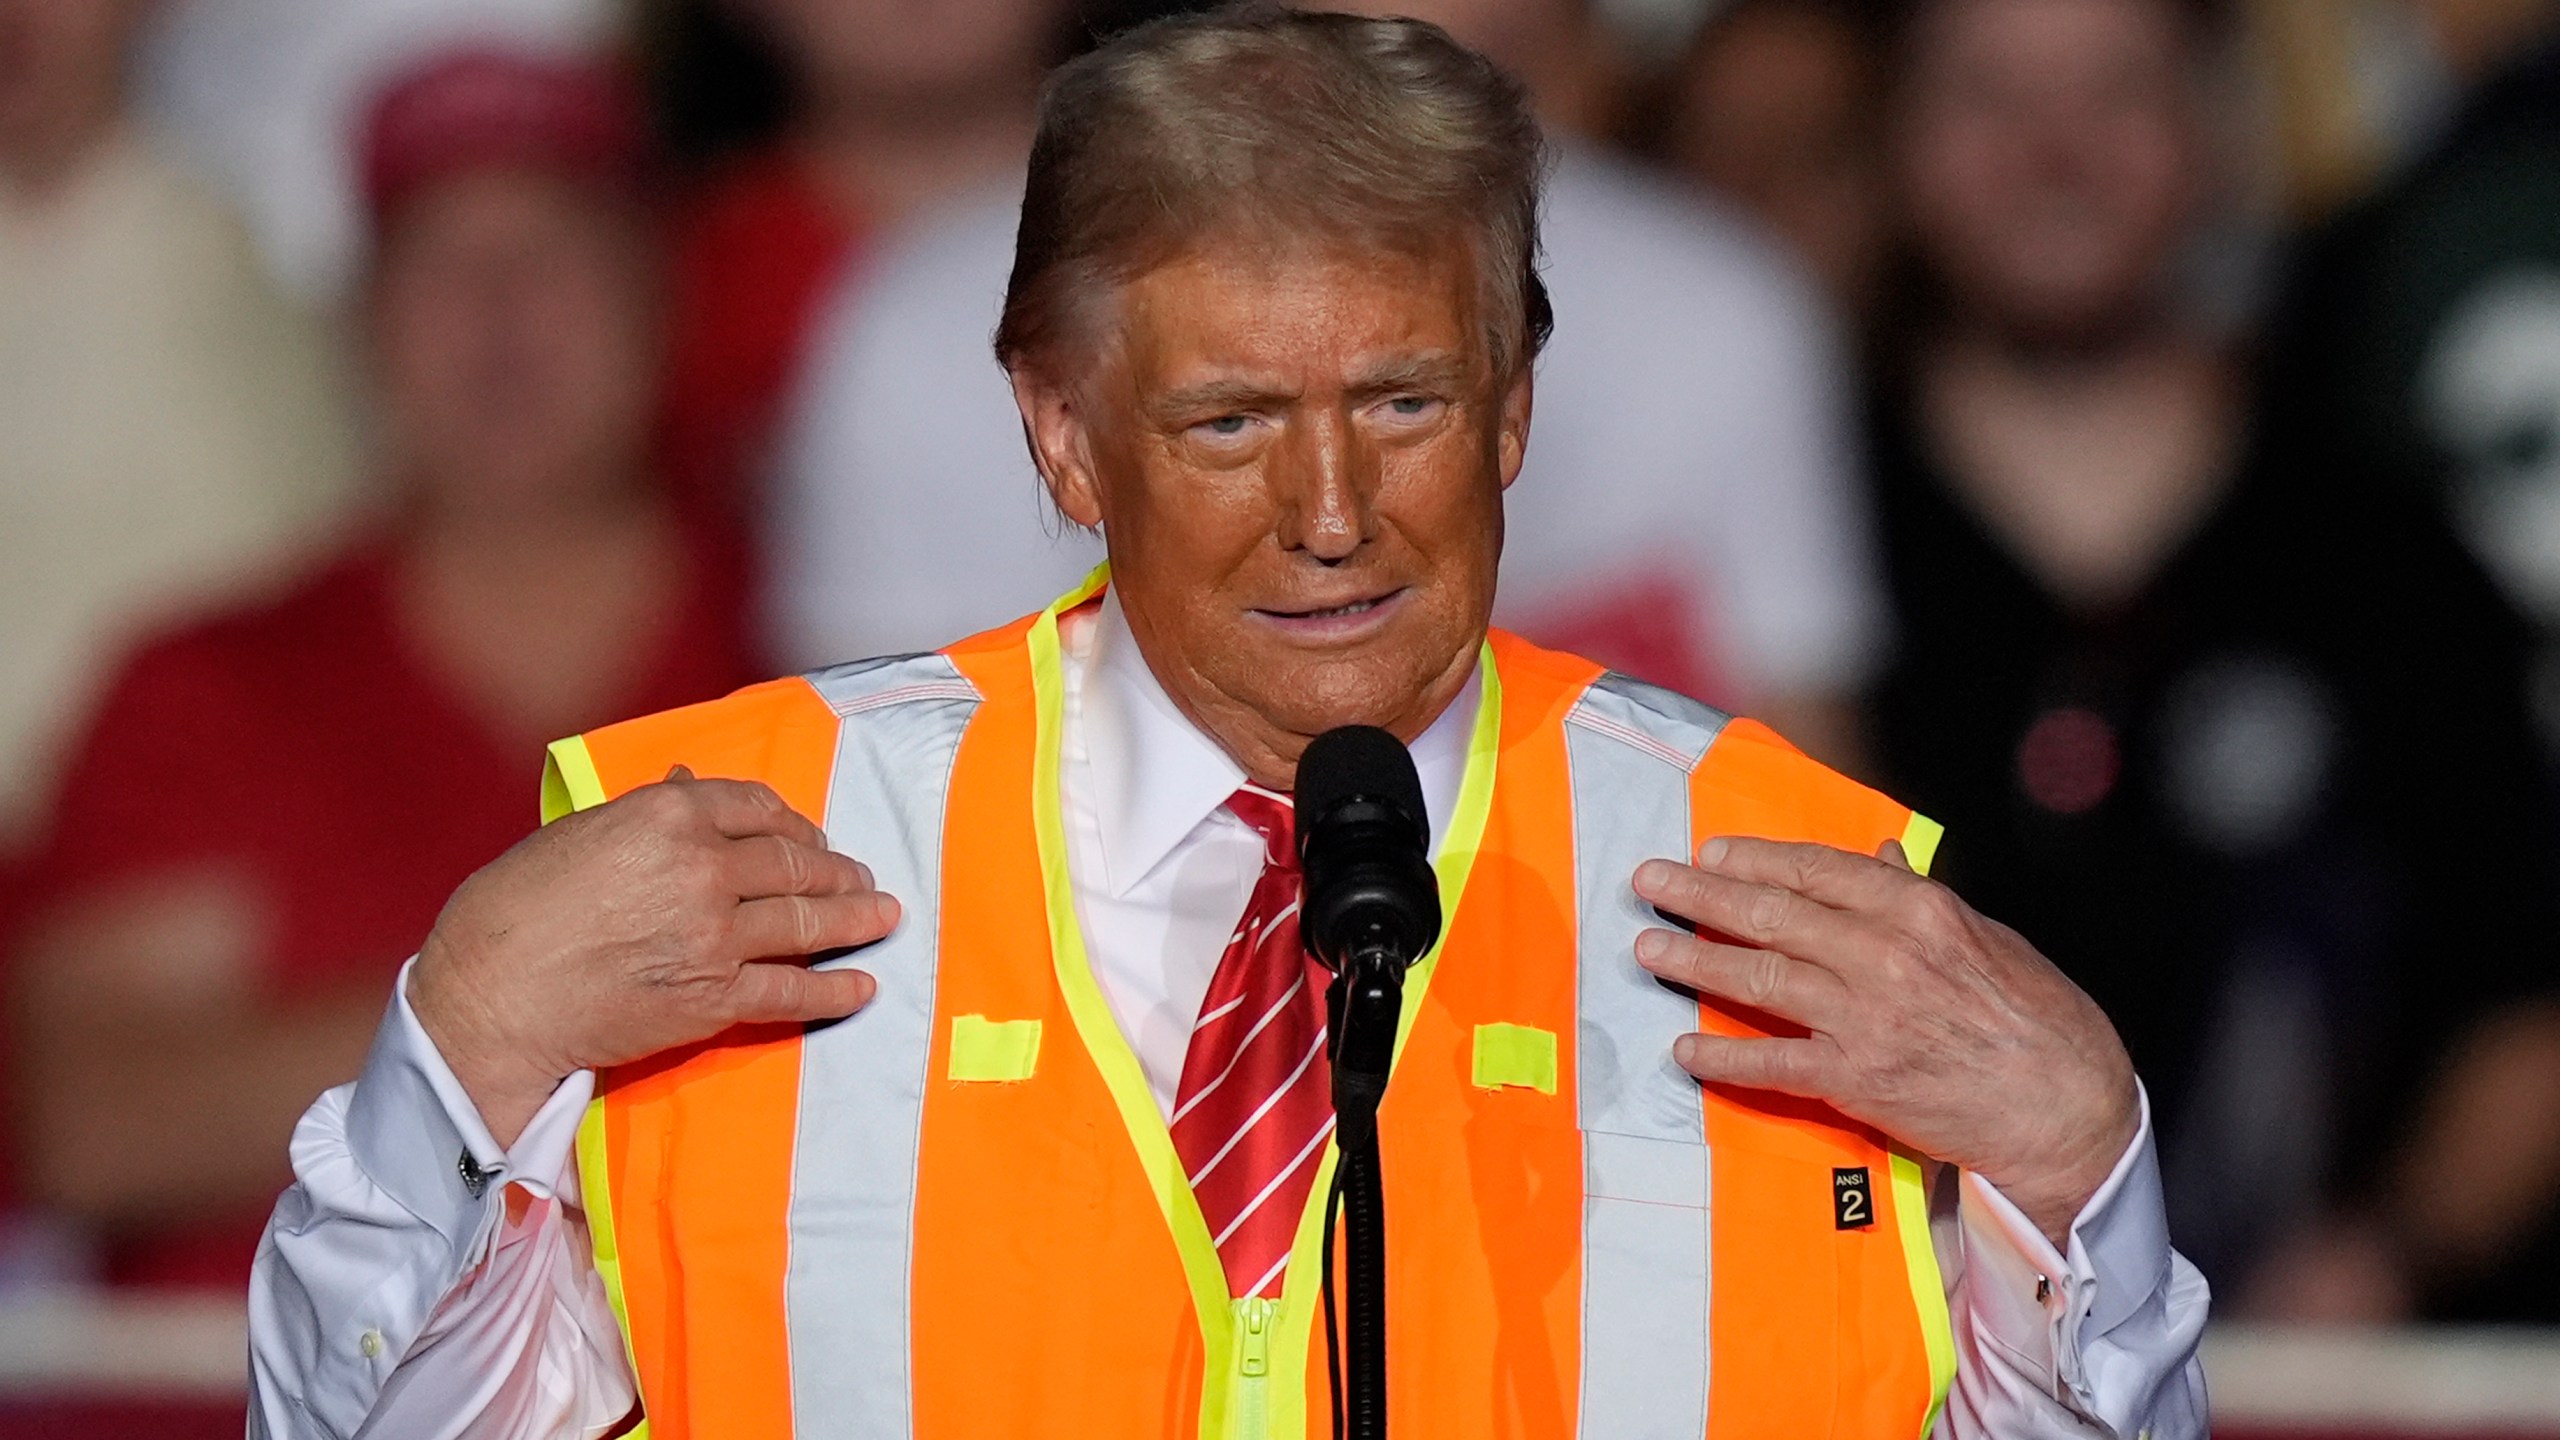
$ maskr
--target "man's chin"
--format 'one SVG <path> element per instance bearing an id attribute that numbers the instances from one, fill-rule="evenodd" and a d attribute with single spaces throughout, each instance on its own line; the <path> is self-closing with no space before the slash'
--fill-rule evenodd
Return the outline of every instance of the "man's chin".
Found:
<path id="1" fill-rule="evenodd" d="M 1310 738 L 1344 725 L 1370 725 L 1395 731 L 1409 742 L 1433 721 L 1457 690 L 1448 660 L 1436 666 L 1418 664 L 1409 652 L 1366 647 L 1319 659 L 1278 655 L 1252 672 L 1256 680 L 1245 699 L 1267 722 L 1286 732 Z"/>

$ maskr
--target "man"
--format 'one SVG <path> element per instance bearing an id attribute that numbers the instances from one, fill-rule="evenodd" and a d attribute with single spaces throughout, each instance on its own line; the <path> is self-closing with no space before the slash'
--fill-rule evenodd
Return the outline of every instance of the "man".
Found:
<path id="1" fill-rule="evenodd" d="M 1945 877 L 2022 927 L 2106 1008 L 2148 1080 L 2177 1234 L 2227 1299 L 2246 1281 L 2257 1305 L 2336 1317 L 2341 1266 L 2269 1265 L 2343 1212 L 2385 1210 L 2398 1243 L 2357 1249 L 2417 1262 L 2462 1235 L 2441 1204 L 2414 1208 L 2390 1194 L 2405 1155 L 2421 1188 L 2478 1209 L 2538 1168 L 2511 1104 L 2456 1125 L 2416 1103 L 2467 1026 L 2546 989 L 2553 840 L 2535 796 L 2536 761 L 2512 625 L 2442 525 L 2411 497 L 2366 497 L 2326 476 L 2318 499 L 2280 483 L 2286 456 L 2246 433 L 2243 366 L 2182 301 L 2172 276 L 2198 233 L 2207 120 L 2191 77 L 2208 70 L 2217 35 L 2183 0 L 1934 0 L 1910 8 L 1893 94 L 1898 186 L 1920 316 L 1879 359 L 1870 452 L 1903 651 L 1875 697 L 1877 749 L 1889 779 L 1968 841 Z M 2450 831 L 2495 840 L 2458 858 L 2429 837 Z M 2370 1285 L 2361 1316 L 2390 1308 Z"/>
<path id="2" fill-rule="evenodd" d="M 1606 36 L 1586 0 L 1377 6 L 1437 21 L 1525 81 L 1546 124 L 1564 136 L 1544 198 L 1545 277 L 1569 323 L 1539 362 L 1540 422 L 1514 508 L 1499 615 L 1507 627 L 1685 693 L 1749 709 L 1819 755 L 1855 751 L 1846 701 L 1883 648 L 1881 605 L 1857 497 L 1840 357 L 1814 291 L 1742 220 L 1612 158 L 1599 148 L 1595 85 Z M 786 433 L 770 542 L 779 647 L 801 664 L 924 647 L 1040 603 L 1093 563 L 1082 539 L 1045 526 L 1010 398 L 978 348 L 1001 303 L 1019 206 L 1018 185 L 990 189 L 885 248 L 814 345 L 797 420 Z M 961 542 L 989 547 L 989 563 L 958 570 L 942 559 Z"/>
<path id="3" fill-rule="evenodd" d="M 555 745 L 546 828 L 460 890 L 406 978 L 363 1079 L 314 1107 L 253 1293 L 256 1414 L 270 1431 L 517 1435 L 605 1432 L 637 1401 L 653 1435 L 1303 1435 L 1326 1404 L 1315 1322 L 1328 1134 L 1320 982 L 1298 944 L 1287 792 L 1309 737 L 1351 721 L 1389 727 L 1416 753 L 1449 925 L 1410 983 L 1404 1046 L 1382 1115 L 1396 1433 L 1462 1436 L 2202 1434 L 2201 1283 L 2168 1249 L 2136 1082 L 2103 1017 L 2018 938 L 1906 870 L 1936 828 L 1805 760 L 1765 730 L 1488 629 L 1507 483 L 1520 471 L 1547 304 L 1534 272 L 1539 134 L 1513 85 L 1427 24 L 1255 9 L 1142 29 L 1063 71 L 1046 101 L 999 344 L 1049 493 L 1069 519 L 1107 535 L 1114 569 L 1044 613 L 929 655 L 848 666 Z"/>

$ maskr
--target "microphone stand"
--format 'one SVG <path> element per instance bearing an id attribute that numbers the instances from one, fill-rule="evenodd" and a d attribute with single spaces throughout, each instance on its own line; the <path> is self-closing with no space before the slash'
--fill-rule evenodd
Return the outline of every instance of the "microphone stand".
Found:
<path id="1" fill-rule="evenodd" d="M 1327 990 L 1330 1085 L 1336 1116 L 1337 1167 L 1325 1207 L 1323 1288 L 1335 1440 L 1385 1440 L 1387 1426 L 1384 1210 L 1376 1123 L 1401 1027 L 1405 970 L 1438 940 L 1444 919 L 1436 877 L 1428 860 L 1429 822 L 1416 770 L 1401 741 L 1385 730 L 1355 725 L 1332 729 L 1310 741 L 1300 759 L 1297 783 L 1298 845 L 1305 878 L 1301 930 L 1311 951 L 1335 972 Z M 1347 1345 L 1336 1302 L 1335 1229 L 1339 1217 L 1348 1217 L 1340 1282 L 1347 1299 Z"/>
<path id="2" fill-rule="evenodd" d="M 1386 1440 L 1386 1376 L 1384 1219 L 1376 1117 L 1388 1080 L 1401 1013 L 1407 959 L 1389 945 L 1374 942 L 1353 949 L 1327 989 L 1331 1085 L 1336 1114 L 1337 1167 L 1326 1210 L 1324 1292 L 1328 1345 L 1340 1362 L 1334 1389 L 1336 1440 Z M 1347 1224 L 1343 1263 L 1347 1342 L 1337 1329 L 1334 1287 L 1334 1232 L 1337 1207 Z"/>

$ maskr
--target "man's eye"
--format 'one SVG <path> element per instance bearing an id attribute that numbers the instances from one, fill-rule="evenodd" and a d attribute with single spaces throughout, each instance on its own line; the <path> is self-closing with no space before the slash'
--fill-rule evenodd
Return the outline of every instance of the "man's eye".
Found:
<path id="1" fill-rule="evenodd" d="M 1240 434 L 1248 423 L 1247 417 L 1240 415 L 1224 415 L 1204 422 L 1200 427 L 1215 436 L 1230 438 Z"/>
<path id="2" fill-rule="evenodd" d="M 1428 396 L 1398 396 L 1389 402 L 1390 408 L 1395 414 L 1405 417 L 1416 417 L 1427 413 L 1435 402 Z"/>

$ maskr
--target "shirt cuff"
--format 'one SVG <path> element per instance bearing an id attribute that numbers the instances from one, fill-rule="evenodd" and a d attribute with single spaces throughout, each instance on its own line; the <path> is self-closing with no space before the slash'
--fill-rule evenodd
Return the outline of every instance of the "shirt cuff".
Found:
<path id="1" fill-rule="evenodd" d="M 520 1184 L 546 1199 L 574 1181 L 571 1170 L 578 1127 L 592 1095 L 593 1073 L 581 1071 L 565 1080 L 538 1111 L 512 1148 L 499 1147 L 463 1086 L 416 1018 L 407 995 L 411 960 L 401 971 L 394 995 L 347 1108 L 347 1142 L 357 1164 L 382 1190 L 460 1251 L 477 1246 L 506 1184 Z"/>
<path id="2" fill-rule="evenodd" d="M 2141 1092 L 2138 1130 L 2107 1178 L 2073 1222 L 2066 1256 L 1993 1184 L 1968 1171 L 1962 1197 L 1969 1300 L 1983 1336 L 2059 1399 L 2068 1394 L 2086 1406 L 2094 1400 L 2085 1361 L 2088 1349 L 2136 1314 L 2171 1281 L 2172 1256 L 2147 1095 Z"/>

